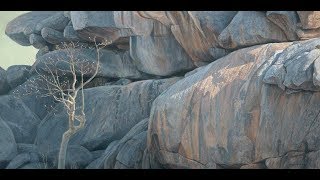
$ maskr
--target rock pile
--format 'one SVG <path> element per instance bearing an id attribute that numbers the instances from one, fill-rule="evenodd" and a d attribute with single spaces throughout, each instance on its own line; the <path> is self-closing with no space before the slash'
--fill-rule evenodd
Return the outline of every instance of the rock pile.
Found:
<path id="1" fill-rule="evenodd" d="M 320 11 L 312 11 L 172 11 L 36 11 L 21 15 L 8 23 L 5 33 L 14 41 L 23 46 L 32 46 L 39 49 L 33 65 L 14 65 L 5 70 L 0 67 L 0 168 L 16 169 L 45 168 L 56 168 L 58 151 L 61 137 L 67 126 L 67 116 L 64 107 L 52 98 L 33 95 L 24 95 L 29 85 L 38 79 L 37 69 L 42 69 L 45 74 L 44 64 L 52 59 L 68 61 L 67 51 L 72 51 L 79 61 L 87 60 L 93 63 L 97 61 L 97 53 L 92 49 L 96 42 L 110 42 L 101 52 L 101 68 L 97 76 L 85 89 L 85 100 L 86 126 L 71 139 L 66 162 L 67 168 L 137 168 L 269 168 L 320 168 Z M 86 48 L 60 49 L 63 42 L 75 42 Z M 55 68 L 65 69 L 65 64 L 55 64 Z"/>

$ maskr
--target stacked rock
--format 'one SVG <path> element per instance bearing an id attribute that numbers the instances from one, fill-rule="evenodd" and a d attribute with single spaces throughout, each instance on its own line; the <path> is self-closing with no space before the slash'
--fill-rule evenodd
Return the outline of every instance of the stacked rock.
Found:
<path id="1" fill-rule="evenodd" d="M 60 76 L 69 76 L 63 72 L 69 67 L 64 62 L 70 61 L 69 53 L 73 54 L 78 63 L 85 62 L 93 64 L 100 60 L 100 70 L 92 82 L 86 85 L 84 93 L 85 101 L 86 126 L 70 140 L 66 162 L 67 168 L 256 168 L 319 168 L 320 150 L 320 91 L 320 11 L 314 11 L 59 11 L 38 11 L 24 14 L 9 22 L 5 32 L 14 41 L 23 46 L 32 46 L 39 49 L 32 66 L 14 65 L 5 70 L 0 67 L 0 168 L 57 168 L 57 156 L 62 135 L 67 128 L 68 117 L 63 105 L 57 102 L 51 97 L 39 97 L 33 94 L 27 95 L 30 91 L 27 87 L 38 80 L 42 73 L 56 72 Z M 96 44 L 104 42 L 109 43 L 100 50 L 100 54 L 94 49 Z M 75 43 L 79 45 L 63 48 L 64 43 Z M 53 65 L 50 69 L 46 68 L 48 61 Z"/>

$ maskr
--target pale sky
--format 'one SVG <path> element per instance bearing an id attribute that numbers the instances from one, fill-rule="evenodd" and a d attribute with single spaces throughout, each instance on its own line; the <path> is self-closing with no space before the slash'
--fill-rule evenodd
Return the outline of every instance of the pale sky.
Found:
<path id="1" fill-rule="evenodd" d="M 8 37 L 5 34 L 5 32 L 6 24 L 13 19 L 18 16 L 24 13 L 29 12 L 27 11 L 0 11 L 0 65 L 3 69 L 7 69 L 9 66 L 14 65 L 23 64 L 32 65 L 35 60 L 35 56 L 38 50 L 35 48 L 31 46 L 22 46 L 16 43 Z"/>

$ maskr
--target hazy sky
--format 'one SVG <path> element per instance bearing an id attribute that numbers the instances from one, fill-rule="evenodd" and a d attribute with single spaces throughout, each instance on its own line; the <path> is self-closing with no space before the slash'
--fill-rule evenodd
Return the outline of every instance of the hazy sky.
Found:
<path id="1" fill-rule="evenodd" d="M 37 49 L 31 46 L 22 46 L 16 43 L 8 37 L 5 34 L 5 32 L 6 24 L 13 19 L 18 16 L 24 13 L 29 12 L 27 11 L 0 11 L 0 66 L 5 69 L 11 65 L 24 64 L 30 65 L 34 62 L 36 53 L 37 53 Z"/>

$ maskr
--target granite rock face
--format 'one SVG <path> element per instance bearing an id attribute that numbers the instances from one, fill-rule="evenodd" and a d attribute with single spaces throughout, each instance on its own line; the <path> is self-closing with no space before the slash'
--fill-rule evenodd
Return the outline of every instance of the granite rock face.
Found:
<path id="1" fill-rule="evenodd" d="M 319 131 L 319 92 L 303 91 L 291 96 L 276 86 L 265 84 L 263 80 L 265 74 L 273 63 L 295 45 L 291 43 L 281 43 L 279 44 L 269 44 L 247 48 L 236 51 L 177 82 L 155 100 L 151 112 L 148 133 L 148 143 L 146 156 L 149 156 L 149 161 L 156 160 L 162 167 L 181 168 L 195 168 L 240 167 L 244 165 L 263 161 L 272 157 L 280 157 L 292 151 L 297 151 L 302 154 L 319 149 L 318 137 Z M 281 165 L 281 167 L 291 167 L 288 165 Z M 173 103 L 179 101 L 179 104 Z M 283 160 L 288 162 L 292 160 Z"/>
<path id="2" fill-rule="evenodd" d="M 68 119 L 65 108 L 51 97 L 42 97 L 46 92 L 31 88 L 36 84 L 40 88 L 47 86 L 38 80 L 41 75 L 53 72 L 68 79 L 71 73 L 66 73 L 71 52 L 79 67 L 83 63 L 89 64 L 85 77 L 89 77 L 93 74 L 98 55 L 94 48 L 97 43 L 108 43 L 101 49 L 100 68 L 97 77 L 84 87 L 86 126 L 71 138 L 67 155 L 67 168 L 105 169 L 189 168 L 196 169 L 223 169 L 227 168 L 246 169 L 320 169 L 320 91 L 320 11 L 49 11 L 39 11 L 24 14 L 8 23 L 5 33 L 13 40 L 23 46 L 32 46 L 39 49 L 32 66 L 18 65 L 9 67 L 6 71 L 0 67 L 0 168 L 17 169 L 32 169 L 57 168 L 57 158 L 62 135 L 67 128 Z M 80 46 L 64 48 L 63 43 L 74 43 Z M 76 68 L 76 75 L 80 78 L 79 69 Z"/>

